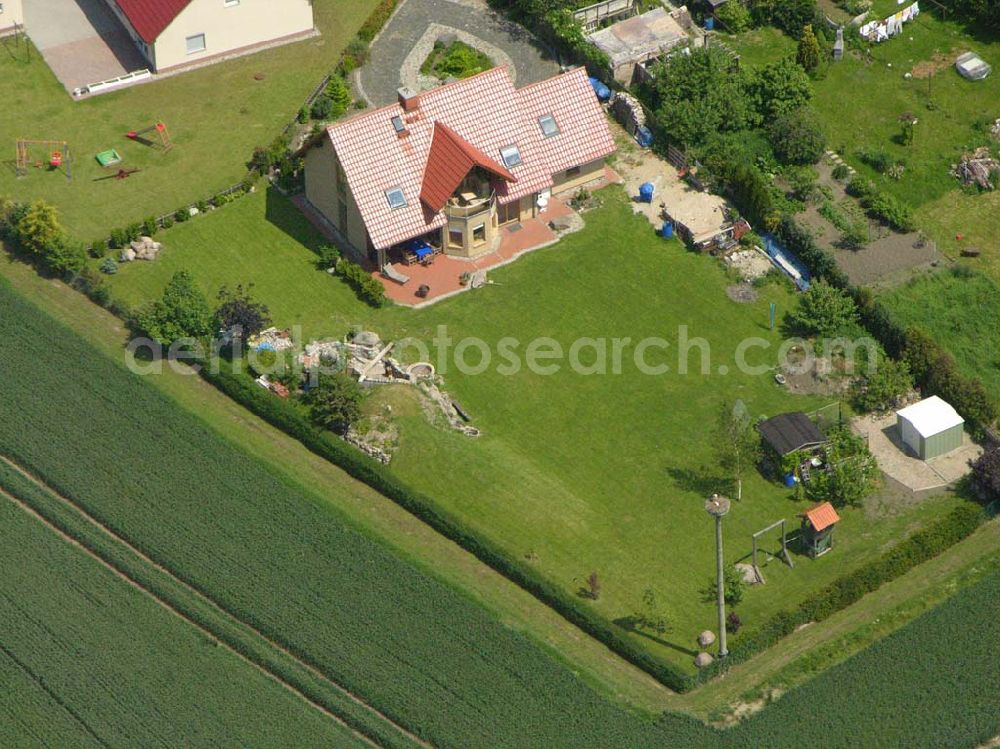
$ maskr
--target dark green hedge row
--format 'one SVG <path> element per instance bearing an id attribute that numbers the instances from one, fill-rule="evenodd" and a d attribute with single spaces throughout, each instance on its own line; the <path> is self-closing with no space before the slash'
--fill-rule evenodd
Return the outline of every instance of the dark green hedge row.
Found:
<path id="1" fill-rule="evenodd" d="M 358 33 L 359 38 L 368 43 L 372 41 L 389 19 L 397 6 L 398 0 L 381 0 L 362 25 Z"/>
<path id="2" fill-rule="evenodd" d="M 760 627 L 739 636 L 725 661 L 717 661 L 702 671 L 698 678 L 702 680 L 711 678 L 769 648 L 803 624 L 821 621 L 856 602 L 866 594 L 895 579 L 922 563 L 936 556 L 974 532 L 986 518 L 982 508 L 970 503 L 958 506 L 943 518 L 918 531 L 875 560 L 852 572 L 839 578 L 829 585 L 811 595 L 797 608 L 781 611 Z"/>
<path id="3" fill-rule="evenodd" d="M 204 379 L 275 427 L 302 443 L 308 449 L 384 495 L 498 572 L 528 591 L 584 631 L 670 688 L 679 691 L 686 691 L 696 685 L 691 676 L 682 672 L 671 664 L 649 653 L 626 638 L 620 628 L 544 578 L 534 570 L 512 557 L 497 545 L 466 527 L 461 520 L 437 506 L 431 498 L 409 487 L 388 469 L 344 441 L 315 427 L 302 412 L 289 403 L 275 397 L 247 376 L 226 372 L 212 372 L 202 367 L 201 374 Z"/>
<path id="4" fill-rule="evenodd" d="M 203 600 L 189 588 L 173 579 L 169 573 L 158 569 L 90 522 L 81 511 L 68 507 L 55 496 L 27 479 L 0 460 L 0 487 L 26 504 L 47 521 L 154 596 L 163 601 L 250 661 L 293 686 L 310 699 L 335 713 L 349 726 L 387 749 L 413 749 L 416 744 L 373 711 L 307 670 L 267 642 L 240 621 L 226 616 L 216 609 L 211 600 Z"/>

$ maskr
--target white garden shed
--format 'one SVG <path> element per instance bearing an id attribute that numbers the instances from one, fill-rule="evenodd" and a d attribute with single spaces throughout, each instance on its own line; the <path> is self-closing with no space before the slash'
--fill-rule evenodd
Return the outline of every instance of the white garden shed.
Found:
<path id="1" fill-rule="evenodd" d="M 964 431 L 964 420 L 952 406 L 938 396 L 932 396 L 897 412 L 897 423 L 902 441 L 907 446 L 921 459 L 926 460 L 948 453 L 962 446 Z"/>

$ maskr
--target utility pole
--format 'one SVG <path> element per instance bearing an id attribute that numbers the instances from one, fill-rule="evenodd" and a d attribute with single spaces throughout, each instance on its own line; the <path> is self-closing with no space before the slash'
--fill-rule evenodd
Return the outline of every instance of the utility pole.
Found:
<path id="1" fill-rule="evenodd" d="M 719 633 L 719 650 L 718 655 L 720 659 L 728 655 L 726 640 L 725 595 L 722 525 L 722 518 L 728 513 L 731 503 L 729 499 L 714 493 L 706 502 L 705 506 L 706 512 L 715 519 L 716 540 L 717 578 L 717 598 Z"/>

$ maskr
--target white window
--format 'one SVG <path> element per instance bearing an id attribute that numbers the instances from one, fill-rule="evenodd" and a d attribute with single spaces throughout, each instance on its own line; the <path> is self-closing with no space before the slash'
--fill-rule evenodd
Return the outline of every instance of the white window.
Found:
<path id="1" fill-rule="evenodd" d="M 394 187 L 385 192 L 386 197 L 391 209 L 396 209 L 407 206 L 407 203 L 403 191 L 400 187 Z"/>
<path id="2" fill-rule="evenodd" d="M 505 147 L 501 148 L 500 152 L 502 161 L 506 167 L 511 168 L 522 164 L 521 156 L 516 145 L 510 145 Z"/>
<path id="3" fill-rule="evenodd" d="M 193 54 L 205 51 L 206 47 L 206 43 L 205 34 L 198 34 L 186 38 L 187 54 Z"/>
<path id="4" fill-rule="evenodd" d="M 547 114 L 540 117 L 538 121 L 541 129 L 545 137 L 551 137 L 560 133 L 556 122 L 552 114 Z"/>

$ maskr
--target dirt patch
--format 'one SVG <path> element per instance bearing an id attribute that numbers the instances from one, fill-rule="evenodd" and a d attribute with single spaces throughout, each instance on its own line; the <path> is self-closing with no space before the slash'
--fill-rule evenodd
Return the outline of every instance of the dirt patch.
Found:
<path id="1" fill-rule="evenodd" d="M 758 294 L 756 289 L 749 283 L 742 283 L 728 286 L 726 290 L 727 296 L 733 301 L 739 303 L 754 303 L 758 298 Z"/>
<path id="2" fill-rule="evenodd" d="M 817 395 L 834 396 L 844 394 L 849 390 L 852 379 L 838 371 L 838 367 L 827 358 L 816 359 L 806 371 L 799 371 L 803 368 L 795 359 L 795 352 L 791 351 L 789 355 L 790 364 L 795 368 L 791 372 L 789 367 L 784 367 L 782 373 L 785 380 L 784 386 L 792 393 L 806 395 Z"/>
<path id="3" fill-rule="evenodd" d="M 930 78 L 953 65 L 956 58 L 961 51 L 957 48 L 952 48 L 949 52 L 945 53 L 938 52 L 934 54 L 931 60 L 919 62 L 912 68 L 911 73 L 914 79 L 925 79 Z"/>
<path id="4" fill-rule="evenodd" d="M 907 279 L 915 269 L 922 268 L 944 261 L 935 244 L 917 232 L 897 233 L 876 221 L 866 219 L 870 240 L 864 247 L 858 250 L 846 249 L 840 246 L 840 231 L 819 213 L 817 204 L 810 204 L 797 218 L 814 236 L 818 245 L 832 254 L 838 265 L 847 275 L 852 284 L 863 286 L 878 284 L 891 284 Z M 825 160 L 817 166 L 819 177 L 818 184 L 830 192 L 834 204 L 840 206 L 850 203 L 856 206 L 856 202 L 846 194 L 843 184 L 832 177 L 833 166 Z"/>

